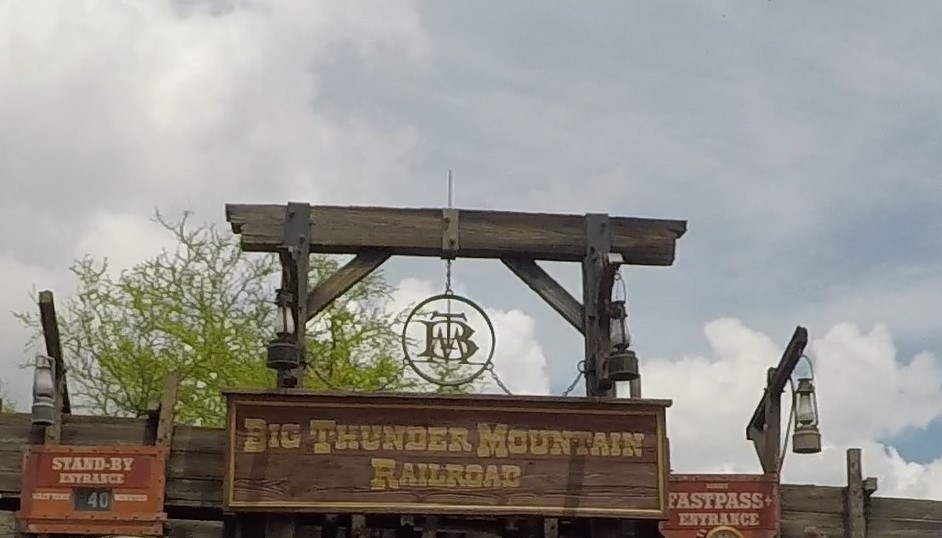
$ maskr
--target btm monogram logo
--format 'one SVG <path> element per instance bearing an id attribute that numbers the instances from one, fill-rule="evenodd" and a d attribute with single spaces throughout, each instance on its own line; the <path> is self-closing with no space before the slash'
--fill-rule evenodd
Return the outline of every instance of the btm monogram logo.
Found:
<path id="1" fill-rule="evenodd" d="M 440 386 L 458 386 L 469 383 L 477 378 L 490 368 L 496 345 L 494 327 L 484 310 L 472 301 L 449 292 L 427 298 L 414 307 L 405 320 L 401 336 L 405 362 L 424 380 Z"/>
<path id="2" fill-rule="evenodd" d="M 463 313 L 444 313 L 434 310 L 427 321 L 418 321 L 425 326 L 425 349 L 417 355 L 431 361 L 439 361 L 448 362 L 456 360 L 461 363 L 466 363 L 478 351 L 479 347 L 470 337 L 476 332 L 467 322 L 467 316 Z"/>

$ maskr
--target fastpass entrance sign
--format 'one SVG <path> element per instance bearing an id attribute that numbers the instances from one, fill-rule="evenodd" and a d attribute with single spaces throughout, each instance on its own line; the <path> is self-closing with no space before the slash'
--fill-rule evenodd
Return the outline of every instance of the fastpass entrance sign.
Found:
<path id="1" fill-rule="evenodd" d="M 779 487 L 775 475 L 702 474 L 696 475 L 672 474 L 669 479 L 669 518 L 661 524 L 661 531 L 665 538 L 772 538 L 778 535 L 779 523 Z"/>

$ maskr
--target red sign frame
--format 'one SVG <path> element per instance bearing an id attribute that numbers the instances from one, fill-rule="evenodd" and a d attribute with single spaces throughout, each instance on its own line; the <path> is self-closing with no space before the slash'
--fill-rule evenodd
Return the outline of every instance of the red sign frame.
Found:
<path id="1" fill-rule="evenodd" d="M 24 451 L 22 473 L 21 508 L 17 515 L 22 532 L 42 534 L 92 534 L 162 535 L 167 515 L 163 512 L 167 447 L 148 445 L 93 446 L 48 445 L 30 445 Z"/>
<path id="2" fill-rule="evenodd" d="M 751 475 L 747 474 L 672 474 L 669 479 L 668 497 L 669 519 L 660 523 L 660 530 L 665 538 L 774 538 L 778 536 L 780 524 L 780 505 L 779 482 L 776 474 Z"/>

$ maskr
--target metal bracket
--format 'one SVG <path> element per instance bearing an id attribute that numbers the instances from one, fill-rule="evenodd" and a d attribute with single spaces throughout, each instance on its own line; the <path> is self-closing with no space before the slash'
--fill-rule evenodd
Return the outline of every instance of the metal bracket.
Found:
<path id="1" fill-rule="evenodd" d="M 449 259 L 456 259 L 459 247 L 459 209 L 447 208 L 442 210 L 442 258 Z"/>
<path id="2" fill-rule="evenodd" d="M 289 290 L 291 294 L 291 305 L 295 323 L 297 343 L 301 356 L 303 368 L 305 353 L 306 302 L 309 283 L 308 276 L 310 245 L 310 227 L 311 205 L 307 203 L 288 202 L 287 206 L 283 236 L 283 248 L 280 252 L 282 267 L 282 288 Z M 300 372 L 278 373 L 278 387 L 294 387 L 299 384 Z"/>

